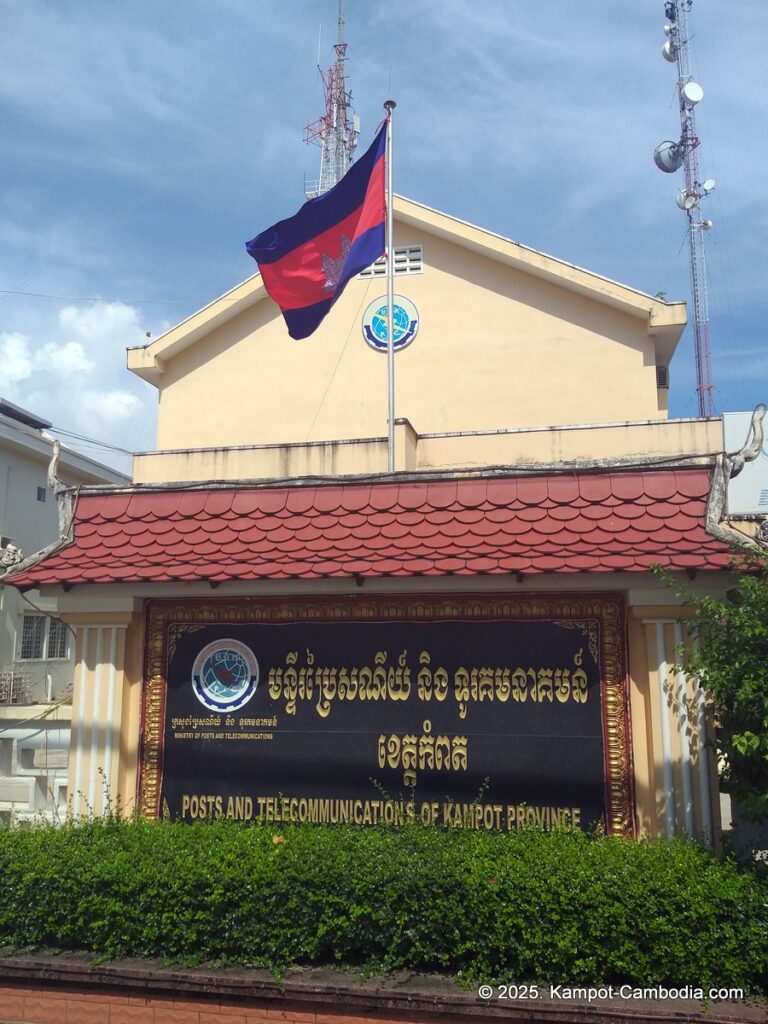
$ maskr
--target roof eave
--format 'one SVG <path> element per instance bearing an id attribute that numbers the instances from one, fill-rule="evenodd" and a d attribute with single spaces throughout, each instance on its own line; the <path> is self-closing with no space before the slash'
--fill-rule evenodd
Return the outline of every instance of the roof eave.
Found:
<path id="1" fill-rule="evenodd" d="M 63 489 L 76 497 L 115 494 L 146 494 L 150 493 L 247 490 L 255 488 L 269 490 L 291 488 L 354 486 L 388 486 L 394 484 L 416 483 L 425 484 L 443 481 L 477 479 L 533 478 L 554 475 L 570 476 L 581 473 L 603 474 L 620 472 L 663 470 L 713 469 L 717 456 L 710 453 L 691 453 L 674 456 L 654 456 L 599 459 L 584 459 L 515 465 L 502 464 L 485 466 L 481 468 L 439 468 L 381 473 L 344 474 L 331 476 L 265 477 L 193 481 L 165 481 L 161 483 L 129 483 L 125 485 L 93 484 Z"/>
<path id="2" fill-rule="evenodd" d="M 163 335 L 145 346 L 127 349 L 127 366 L 129 370 L 157 387 L 164 372 L 167 361 L 219 326 L 267 296 L 260 274 L 257 273 L 176 325 Z"/>
<path id="3" fill-rule="evenodd" d="M 647 322 L 649 336 L 661 336 L 665 331 L 669 341 L 678 340 L 687 321 L 685 302 L 668 302 L 509 239 L 400 196 L 395 196 L 395 210 L 400 221 L 417 226 L 436 236 L 453 242 L 460 241 L 466 248 L 532 275 L 593 299 L 597 298 L 613 308 Z"/>

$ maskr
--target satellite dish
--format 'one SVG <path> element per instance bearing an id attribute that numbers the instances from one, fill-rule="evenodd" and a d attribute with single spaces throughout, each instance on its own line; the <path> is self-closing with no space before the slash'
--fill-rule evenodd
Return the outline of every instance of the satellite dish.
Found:
<path id="1" fill-rule="evenodd" d="M 682 96 L 685 102 L 693 106 L 697 104 L 703 99 L 704 95 L 702 87 L 693 81 L 689 81 L 681 90 Z"/>
<path id="2" fill-rule="evenodd" d="M 678 192 L 676 199 L 676 203 L 681 210 L 687 211 L 693 208 L 697 203 L 697 196 L 683 189 Z"/>
<path id="3" fill-rule="evenodd" d="M 703 230 L 708 230 L 712 229 L 713 225 L 713 221 L 708 219 L 701 222 L 701 226 Z"/>
<path id="4" fill-rule="evenodd" d="M 672 40 L 668 39 L 662 46 L 662 55 L 667 62 L 675 63 L 677 59 L 678 48 Z"/>
<path id="5" fill-rule="evenodd" d="M 654 151 L 653 158 L 656 165 L 659 169 L 666 173 L 672 173 L 678 170 L 683 162 L 683 155 L 679 143 L 668 140 L 665 140 L 657 146 Z"/>
<path id="6" fill-rule="evenodd" d="M 666 36 L 670 36 L 674 30 L 673 29 L 672 25 L 668 24 L 665 24 L 663 29 L 664 33 Z"/>
<path id="7" fill-rule="evenodd" d="M 713 191 L 716 187 L 716 183 L 714 179 L 706 179 L 701 185 L 701 190 L 705 193 L 709 193 Z"/>

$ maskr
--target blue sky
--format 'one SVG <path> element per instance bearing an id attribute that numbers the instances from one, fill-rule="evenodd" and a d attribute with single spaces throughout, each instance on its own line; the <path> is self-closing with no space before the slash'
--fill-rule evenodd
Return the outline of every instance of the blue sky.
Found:
<path id="1" fill-rule="evenodd" d="M 322 112 L 322 93 L 316 66 L 321 23 L 320 63 L 327 68 L 336 29 L 336 0 L 0 0 L 0 133 L 4 146 L 0 172 L 0 394 L 53 421 L 55 426 L 132 450 L 153 448 L 155 391 L 125 370 L 125 348 L 146 342 L 255 271 L 242 243 L 267 225 L 294 212 L 303 200 L 303 179 L 318 177 L 319 150 L 303 144 L 303 127 Z M 641 290 L 687 300 L 689 292 L 685 218 L 673 201 L 683 175 L 663 175 L 651 162 L 656 143 L 679 136 L 674 67 L 661 59 L 663 2 L 607 3 L 603 0 L 482 0 L 346 0 L 349 81 L 362 123 L 361 150 L 371 140 L 388 94 L 396 100 L 395 188 L 404 195 Z M 717 179 L 705 212 L 714 222 L 707 249 L 715 398 L 718 412 L 746 409 L 768 398 L 764 240 L 768 232 L 768 88 L 768 3 L 750 0 L 737 5 L 695 0 L 691 14 L 693 71 L 706 94 L 697 111 L 702 176 Z M 671 415 L 697 415 L 690 327 L 671 366 Z M 93 457 L 114 461 L 106 450 L 87 448 Z"/>

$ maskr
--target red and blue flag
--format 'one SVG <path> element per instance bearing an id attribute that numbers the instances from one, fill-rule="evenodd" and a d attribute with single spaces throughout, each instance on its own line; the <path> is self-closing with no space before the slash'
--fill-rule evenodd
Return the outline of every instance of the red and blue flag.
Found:
<path id="1" fill-rule="evenodd" d="M 295 215 L 263 231 L 245 245 L 258 264 L 266 290 L 282 311 L 290 336 L 295 339 L 304 339 L 314 332 L 342 292 L 347 282 L 382 256 L 385 250 L 385 150 L 387 126 L 385 122 L 368 150 L 328 192 L 305 203 Z"/>

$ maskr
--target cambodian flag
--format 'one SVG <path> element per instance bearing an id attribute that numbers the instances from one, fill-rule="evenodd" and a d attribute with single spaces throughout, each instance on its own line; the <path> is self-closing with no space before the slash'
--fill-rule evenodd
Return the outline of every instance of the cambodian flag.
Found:
<path id="1" fill-rule="evenodd" d="M 292 338 L 303 340 L 314 332 L 351 278 L 372 264 L 385 252 L 385 150 L 387 125 L 386 121 L 368 150 L 328 192 L 305 203 L 295 216 L 280 222 L 262 232 L 245 245 L 248 251 L 257 262 L 267 292 L 280 307 Z"/>

